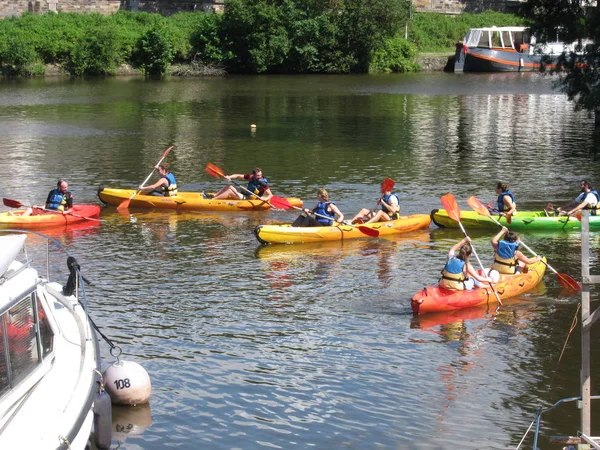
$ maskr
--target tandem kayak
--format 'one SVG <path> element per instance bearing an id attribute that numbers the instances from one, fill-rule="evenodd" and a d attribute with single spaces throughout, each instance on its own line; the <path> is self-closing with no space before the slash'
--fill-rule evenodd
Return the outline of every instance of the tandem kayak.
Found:
<path id="1" fill-rule="evenodd" d="M 258 199 L 244 200 L 237 200 L 231 199 L 223 200 L 205 199 L 202 192 L 183 192 L 179 191 L 177 196 L 168 197 L 148 195 L 144 193 L 139 193 L 133 197 L 130 203 L 130 207 L 135 208 L 154 208 L 193 211 L 255 211 L 272 209 L 269 203 Z M 98 196 L 103 203 L 110 205 L 118 206 L 125 200 L 129 199 L 136 191 L 128 189 L 122 189 L 100 188 L 98 191 Z M 297 198 L 287 198 L 286 200 L 295 207 L 302 207 L 303 203 L 301 199 Z"/>
<path id="2" fill-rule="evenodd" d="M 523 230 L 545 230 L 550 231 L 573 230 L 577 230 L 581 229 L 581 222 L 575 216 L 547 216 L 544 211 L 518 211 L 516 215 L 512 216 L 510 225 L 507 221 L 505 217 L 494 216 L 502 225 L 516 231 Z M 498 230 L 498 226 L 490 217 L 479 215 L 476 211 L 460 211 L 460 217 L 462 225 L 468 229 L 481 228 Z M 434 209 L 431 213 L 431 220 L 439 227 L 459 228 L 458 222 L 450 218 L 445 210 L 441 209 Z M 589 216 L 590 230 L 600 230 L 600 216 Z"/>
<path id="3" fill-rule="evenodd" d="M 493 291 L 489 286 L 468 290 L 452 290 L 441 288 L 436 285 L 424 288 L 412 297 L 411 306 L 414 314 L 421 314 L 433 312 L 450 311 L 491 303 L 498 303 Z M 519 274 L 501 274 L 499 282 L 493 285 L 501 300 L 519 295 L 531 289 L 540 283 L 546 269 L 545 256 L 542 261 L 529 265 L 527 273 Z"/>
<path id="4" fill-rule="evenodd" d="M 59 212 L 33 208 L 33 215 L 27 216 L 21 216 L 25 210 L 19 210 L 0 213 L 0 227 L 7 228 L 30 229 L 42 228 L 58 226 L 65 226 L 87 222 L 99 223 L 100 206 L 88 204 L 78 204 L 73 206 L 70 212 L 66 214 Z"/>
<path id="5" fill-rule="evenodd" d="M 336 224 L 332 226 L 316 227 L 292 227 L 291 224 L 271 225 L 259 225 L 254 229 L 254 233 L 259 242 L 263 244 L 286 244 L 329 241 L 351 239 L 368 237 L 354 225 Z M 391 221 L 360 225 L 378 231 L 380 236 L 409 232 L 429 227 L 431 219 L 429 215 L 425 214 L 414 214 L 416 215 L 403 216 L 396 220 Z"/>

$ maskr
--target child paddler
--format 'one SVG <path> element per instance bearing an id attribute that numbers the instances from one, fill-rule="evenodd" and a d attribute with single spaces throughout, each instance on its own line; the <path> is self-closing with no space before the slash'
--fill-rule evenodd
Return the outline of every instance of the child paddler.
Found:
<path id="1" fill-rule="evenodd" d="M 533 259 L 527 257 L 518 249 L 520 242 L 518 233 L 509 231 L 507 227 L 502 227 L 499 233 L 492 238 L 492 246 L 495 252 L 494 257 L 494 262 L 490 268 L 496 270 L 502 274 L 511 274 L 525 272 L 526 265 L 535 263 L 541 259 L 540 255 Z M 503 236 L 505 238 L 500 240 Z"/>
<path id="2" fill-rule="evenodd" d="M 470 244 L 471 239 L 467 236 L 451 248 L 449 252 L 447 261 L 442 272 L 442 277 L 439 281 L 438 285 L 442 288 L 454 290 L 470 290 L 481 285 L 481 283 L 493 283 L 492 279 L 488 277 L 480 275 L 473 267 L 468 260 L 472 253 L 472 248 Z"/>

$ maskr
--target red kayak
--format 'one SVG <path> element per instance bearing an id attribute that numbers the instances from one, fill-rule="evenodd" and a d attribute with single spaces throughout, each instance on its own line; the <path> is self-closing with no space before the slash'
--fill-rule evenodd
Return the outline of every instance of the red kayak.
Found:
<path id="1" fill-rule="evenodd" d="M 19 210 L 0 213 L 0 227 L 7 228 L 31 229 L 58 226 L 66 226 L 89 221 L 95 223 L 99 223 L 100 206 L 89 204 L 76 204 L 66 215 L 60 212 L 34 208 L 32 216 L 24 216 L 22 215 L 25 210 Z"/>
<path id="2" fill-rule="evenodd" d="M 452 290 L 441 288 L 437 286 L 431 286 L 423 289 L 413 296 L 411 303 L 411 308 L 415 314 L 421 314 L 433 312 L 450 311 L 491 303 L 497 303 L 497 298 L 489 286 L 467 290 Z M 507 275 L 501 274 L 499 282 L 493 285 L 501 300 L 519 295 L 535 287 L 542 279 L 546 266 L 542 260 L 530 265 L 529 264 L 527 273 Z"/>

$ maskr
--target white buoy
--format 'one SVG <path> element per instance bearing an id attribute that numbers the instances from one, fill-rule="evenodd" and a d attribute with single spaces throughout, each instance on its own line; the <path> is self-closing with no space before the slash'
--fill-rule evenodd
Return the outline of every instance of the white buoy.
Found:
<path id="1" fill-rule="evenodd" d="M 151 382 L 148 374 L 142 366 L 134 362 L 126 361 L 117 361 L 106 369 L 103 374 L 105 384 L 105 388 L 114 404 L 131 406 L 148 403 L 151 393 Z"/>
<path id="2" fill-rule="evenodd" d="M 250 127 L 253 131 L 254 130 L 257 128 L 256 124 L 251 124 Z"/>

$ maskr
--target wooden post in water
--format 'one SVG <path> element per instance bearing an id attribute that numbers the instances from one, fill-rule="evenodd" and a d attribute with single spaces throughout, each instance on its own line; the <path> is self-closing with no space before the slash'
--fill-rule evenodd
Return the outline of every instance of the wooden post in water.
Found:
<path id="1" fill-rule="evenodd" d="M 600 307 L 591 314 L 590 307 L 590 293 L 589 284 L 595 284 L 600 283 L 600 276 L 594 276 L 590 275 L 590 255 L 589 232 L 589 211 L 582 211 L 582 221 L 581 244 L 582 251 L 581 258 L 582 278 L 583 284 L 581 304 L 581 327 L 582 331 L 581 346 L 582 361 L 580 378 L 581 384 L 581 433 L 586 436 L 591 436 L 591 375 L 590 371 L 591 329 L 592 325 L 600 316 Z M 580 444 L 580 448 L 589 448 L 589 444 Z"/>

